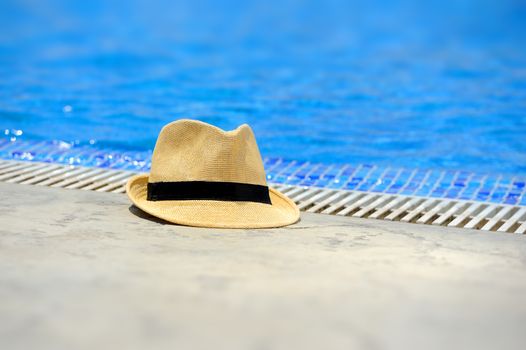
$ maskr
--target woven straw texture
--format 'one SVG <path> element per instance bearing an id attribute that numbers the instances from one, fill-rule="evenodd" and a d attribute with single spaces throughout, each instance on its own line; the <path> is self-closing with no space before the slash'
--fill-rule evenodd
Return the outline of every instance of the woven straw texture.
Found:
<path id="1" fill-rule="evenodd" d="M 134 204 L 145 212 L 170 222 L 189 226 L 235 228 L 259 228 L 278 227 L 292 224 L 299 220 L 299 210 L 291 200 L 276 190 L 270 188 L 271 205 L 253 202 L 235 202 L 214 200 L 147 201 L 147 182 L 206 181 L 231 182 L 266 185 L 266 177 L 258 147 L 253 133 L 249 125 L 243 125 L 235 130 L 227 132 L 208 124 L 192 120 L 179 120 L 167 125 L 162 129 L 157 141 L 152 158 L 151 174 L 147 175 L 139 175 L 130 179 L 127 184 L 127 194 Z"/>
<path id="2" fill-rule="evenodd" d="M 262 161 L 254 135 L 250 127 L 245 124 L 235 130 L 227 132 L 205 123 L 191 120 L 181 120 L 169 124 L 163 128 L 157 140 L 152 159 L 152 164 L 150 176 L 150 182 L 174 181 L 214 181 L 233 182 L 266 185 L 266 179 Z"/>

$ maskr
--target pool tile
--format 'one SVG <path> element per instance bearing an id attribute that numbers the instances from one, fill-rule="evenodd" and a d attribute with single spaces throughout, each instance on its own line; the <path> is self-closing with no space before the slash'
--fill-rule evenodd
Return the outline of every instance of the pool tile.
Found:
<path id="1" fill-rule="evenodd" d="M 267 157 L 263 159 L 268 182 L 285 184 L 365 191 L 380 193 L 399 194 L 482 201 L 518 205 L 526 205 L 526 177 L 477 173 L 466 171 L 448 171 L 420 169 L 403 169 L 380 167 L 370 164 L 315 164 L 305 161 L 292 161 L 277 157 Z M 68 164 L 147 172 L 151 165 L 151 152 L 123 152 L 97 149 L 90 146 L 50 141 L 33 142 L 21 141 L 13 142 L 0 138 L 0 158 Z"/>

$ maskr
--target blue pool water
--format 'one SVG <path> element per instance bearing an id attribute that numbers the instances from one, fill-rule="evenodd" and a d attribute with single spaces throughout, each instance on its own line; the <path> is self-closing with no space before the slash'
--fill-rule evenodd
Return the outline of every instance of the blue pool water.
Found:
<path id="1" fill-rule="evenodd" d="M 254 129 L 264 157 L 340 166 L 364 164 L 379 169 L 421 169 L 494 175 L 505 174 L 511 187 L 515 177 L 526 177 L 526 4 L 520 0 L 398 1 L 228 1 L 198 0 L 189 2 L 69 1 L 4 1 L 0 3 L 0 128 L 3 132 L 4 151 L 0 151 L 0 158 L 18 158 L 27 150 L 35 152 L 31 145 L 62 141 L 69 145 L 62 152 L 90 149 L 95 154 L 119 154 L 147 160 L 161 126 L 177 118 L 195 118 L 229 129 L 248 122 Z M 75 162 L 86 162 L 93 157 L 77 157 Z"/>

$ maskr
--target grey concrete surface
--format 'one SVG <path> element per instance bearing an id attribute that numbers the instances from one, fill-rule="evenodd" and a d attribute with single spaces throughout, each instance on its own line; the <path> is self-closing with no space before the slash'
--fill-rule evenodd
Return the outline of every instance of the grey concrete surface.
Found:
<path id="1" fill-rule="evenodd" d="M 282 229 L 244 230 L 218 230 L 183 227 L 159 222 L 132 207 L 124 195 L 5 184 L 0 183 L 0 349 L 9 349 L 390 349 L 524 349 L 526 338 L 526 241 L 524 236 L 379 221 L 303 214 L 301 223 Z"/>

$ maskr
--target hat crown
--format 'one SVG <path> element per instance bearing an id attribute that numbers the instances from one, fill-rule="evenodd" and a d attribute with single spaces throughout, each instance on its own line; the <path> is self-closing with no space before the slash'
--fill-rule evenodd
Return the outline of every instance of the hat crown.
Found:
<path id="1" fill-rule="evenodd" d="M 173 122 L 163 127 L 158 137 L 153 154 L 149 182 L 205 181 L 216 182 L 232 182 L 262 185 L 266 185 L 266 177 L 260 153 L 253 132 L 246 123 L 231 131 L 224 131 L 211 125 L 198 121 L 184 119 Z"/>

